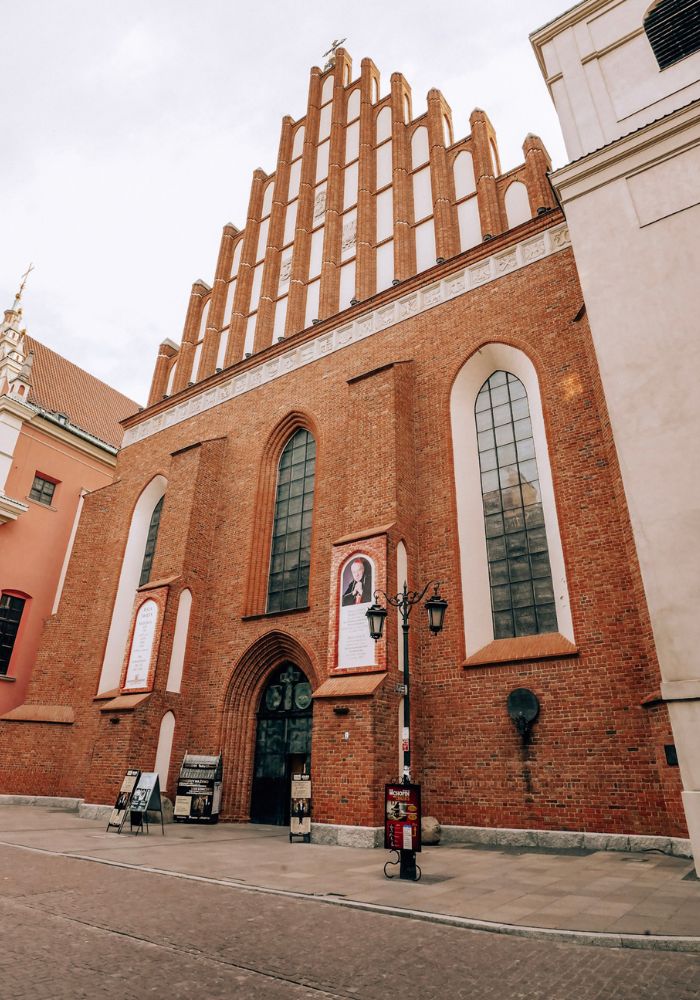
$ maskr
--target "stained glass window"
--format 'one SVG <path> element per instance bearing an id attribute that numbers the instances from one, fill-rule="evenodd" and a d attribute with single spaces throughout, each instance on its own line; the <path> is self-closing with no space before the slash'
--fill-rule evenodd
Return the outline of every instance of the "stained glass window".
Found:
<path id="1" fill-rule="evenodd" d="M 527 394 L 524 386 L 513 374 L 497 370 L 483 385 L 477 397 L 475 407 L 494 634 L 496 639 L 557 631 L 557 621 L 540 486 Z"/>
<path id="2" fill-rule="evenodd" d="M 315 473 L 315 440 L 307 430 L 300 429 L 290 438 L 281 455 L 278 471 L 271 554 L 267 611 L 272 612 L 307 607 Z"/>
<path id="3" fill-rule="evenodd" d="M 154 509 L 150 521 L 141 572 L 139 586 L 142 586 L 149 581 L 157 540 L 161 515 L 163 506 L 164 497 L 161 497 Z"/>

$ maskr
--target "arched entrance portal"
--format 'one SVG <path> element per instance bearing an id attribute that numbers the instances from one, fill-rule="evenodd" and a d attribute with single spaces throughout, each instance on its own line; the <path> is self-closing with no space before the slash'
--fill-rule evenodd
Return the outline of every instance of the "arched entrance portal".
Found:
<path id="1" fill-rule="evenodd" d="M 312 720 L 312 688 L 305 674 L 291 662 L 285 662 L 273 672 L 262 693 L 257 716 L 256 743 L 250 814 L 252 822 L 282 825 L 289 824 L 290 788 L 293 773 L 310 772 Z"/>

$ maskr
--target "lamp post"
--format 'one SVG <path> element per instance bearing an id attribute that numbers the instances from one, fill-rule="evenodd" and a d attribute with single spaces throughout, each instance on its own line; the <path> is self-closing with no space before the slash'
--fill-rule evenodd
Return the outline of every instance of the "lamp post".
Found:
<path id="1" fill-rule="evenodd" d="M 438 594 L 441 581 L 431 581 L 419 592 L 409 590 L 405 581 L 403 590 L 393 597 L 381 591 L 375 592 L 374 603 L 366 613 L 371 637 L 377 642 L 382 638 L 385 621 L 388 613 L 386 608 L 381 606 L 378 600 L 380 595 L 384 596 L 387 604 L 398 609 L 401 616 L 403 637 L 403 675 L 404 705 L 402 743 L 403 749 L 403 768 L 402 781 L 405 786 L 409 786 L 411 782 L 410 769 L 411 759 L 410 711 L 409 633 L 409 618 L 412 608 L 422 600 L 430 586 L 434 586 L 434 592 L 424 604 L 428 615 L 428 626 L 432 634 L 436 635 L 442 630 L 448 602 Z M 401 848 L 400 853 L 400 878 L 417 880 L 415 851 Z"/>

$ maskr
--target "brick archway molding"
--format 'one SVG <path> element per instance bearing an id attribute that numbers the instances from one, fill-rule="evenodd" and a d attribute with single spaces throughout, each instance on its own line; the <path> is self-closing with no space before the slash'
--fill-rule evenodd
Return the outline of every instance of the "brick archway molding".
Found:
<path id="1" fill-rule="evenodd" d="M 309 650 L 298 638 L 279 630 L 273 630 L 259 638 L 244 652 L 232 673 L 224 701 L 221 730 L 221 745 L 224 763 L 224 788 L 221 814 L 223 819 L 244 822 L 249 820 L 251 791 L 254 761 L 258 702 L 262 688 L 272 671 L 284 661 L 290 661 L 303 671 L 315 691 L 320 683 L 318 669 Z"/>

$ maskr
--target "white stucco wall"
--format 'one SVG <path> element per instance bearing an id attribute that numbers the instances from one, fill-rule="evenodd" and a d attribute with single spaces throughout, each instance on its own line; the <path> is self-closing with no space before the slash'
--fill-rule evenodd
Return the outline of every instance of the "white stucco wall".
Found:
<path id="1" fill-rule="evenodd" d="M 552 95 L 572 162 L 552 176 L 567 217 L 618 454 L 661 671 L 661 694 L 668 705 L 684 788 L 683 801 L 695 858 L 700 859 L 700 580 L 697 559 L 700 537 L 700 393 L 697 386 L 700 369 L 700 280 L 700 51 L 660 71 L 642 26 L 649 0 L 585 0 L 531 37 Z"/>
<path id="2" fill-rule="evenodd" d="M 621 177 L 565 205 L 610 416 L 664 679 L 677 680 L 700 675 L 698 652 L 700 645 L 700 580 L 696 546 L 700 537 L 700 409 L 699 374 L 700 258 L 700 205 L 640 228 L 627 178 Z"/>
<path id="3" fill-rule="evenodd" d="M 586 0 L 531 36 L 543 72 L 555 104 L 570 159 L 574 160 L 700 97 L 700 52 L 660 71 L 643 27 L 644 18 L 651 0 Z"/>

